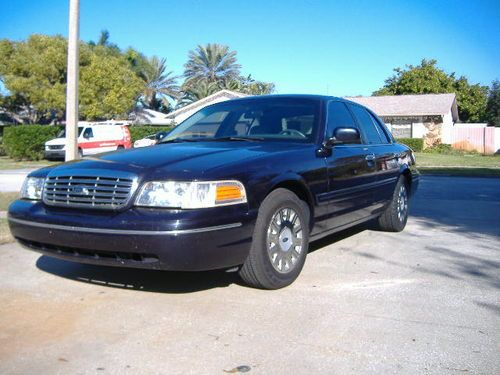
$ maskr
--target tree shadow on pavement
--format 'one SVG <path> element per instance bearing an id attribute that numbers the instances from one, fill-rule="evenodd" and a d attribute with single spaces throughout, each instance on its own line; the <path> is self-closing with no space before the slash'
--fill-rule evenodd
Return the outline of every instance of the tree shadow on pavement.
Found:
<path id="1" fill-rule="evenodd" d="M 226 287 L 234 283 L 239 284 L 240 280 L 236 272 L 229 273 L 222 270 L 199 272 L 182 272 L 147 270 L 82 264 L 49 257 L 41 256 L 36 263 L 37 268 L 45 272 L 64 278 L 87 283 L 116 288 L 136 290 L 148 292 L 181 294 L 201 291 L 216 288 Z"/>
<path id="2" fill-rule="evenodd" d="M 425 176 L 422 181 L 410 205 L 410 214 L 429 230 L 445 228 L 449 232 L 461 233 L 469 238 L 480 240 L 483 235 L 500 237 L 500 179 L 496 178 L 489 179 L 481 178 L 449 177 L 433 177 Z"/>

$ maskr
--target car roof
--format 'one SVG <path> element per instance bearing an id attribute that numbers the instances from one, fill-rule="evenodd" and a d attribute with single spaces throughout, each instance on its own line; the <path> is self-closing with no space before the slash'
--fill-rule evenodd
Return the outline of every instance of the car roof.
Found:
<path id="1" fill-rule="evenodd" d="M 305 99 L 322 101 L 333 100 L 331 99 L 346 101 L 345 99 L 332 96 L 323 95 L 307 94 L 271 94 L 269 95 L 264 95 L 250 96 L 239 98 L 231 99 L 231 101 L 245 101 L 256 100 L 281 98 L 300 99 Z"/>

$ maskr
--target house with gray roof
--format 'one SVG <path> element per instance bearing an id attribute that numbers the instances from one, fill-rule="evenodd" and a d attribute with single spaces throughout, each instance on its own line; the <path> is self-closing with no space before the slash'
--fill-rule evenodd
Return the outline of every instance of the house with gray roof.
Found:
<path id="1" fill-rule="evenodd" d="M 426 147 L 441 143 L 451 143 L 452 130 L 456 122 L 459 121 L 456 97 L 454 93 L 447 94 L 431 94 L 409 95 L 385 96 L 355 97 L 346 97 L 345 99 L 361 104 L 369 108 L 377 114 L 386 124 L 396 138 L 423 138 Z"/>
<path id="2" fill-rule="evenodd" d="M 228 90 L 220 90 L 220 91 L 199 100 L 176 110 L 167 114 L 165 118 L 178 124 L 186 119 L 199 110 L 209 105 L 229 100 L 244 97 L 248 95 L 246 94 Z"/>

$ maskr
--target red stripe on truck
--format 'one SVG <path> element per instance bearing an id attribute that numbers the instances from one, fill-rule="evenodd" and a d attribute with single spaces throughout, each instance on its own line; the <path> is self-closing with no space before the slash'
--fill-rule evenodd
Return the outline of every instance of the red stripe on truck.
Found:
<path id="1" fill-rule="evenodd" d="M 84 142 L 80 142 L 78 143 L 78 147 L 84 149 L 94 148 L 109 147 L 114 146 L 125 145 L 123 140 L 112 140 L 108 141 L 104 141 Z"/>

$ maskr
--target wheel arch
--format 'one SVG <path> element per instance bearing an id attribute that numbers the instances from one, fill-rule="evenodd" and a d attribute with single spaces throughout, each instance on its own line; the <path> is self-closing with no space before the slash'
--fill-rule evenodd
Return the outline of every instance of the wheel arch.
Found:
<path id="1" fill-rule="evenodd" d="M 410 168 L 406 165 L 405 165 L 401 167 L 400 171 L 400 175 L 404 177 L 404 178 L 410 194 L 412 193 L 412 174 Z"/>
<path id="2" fill-rule="evenodd" d="M 306 183 L 300 176 L 293 176 L 287 175 L 277 179 L 273 181 L 272 185 L 266 195 L 279 188 L 283 188 L 291 191 L 307 204 L 310 212 L 310 220 L 309 226 L 311 230 L 314 223 L 314 200 L 313 196 Z"/>

